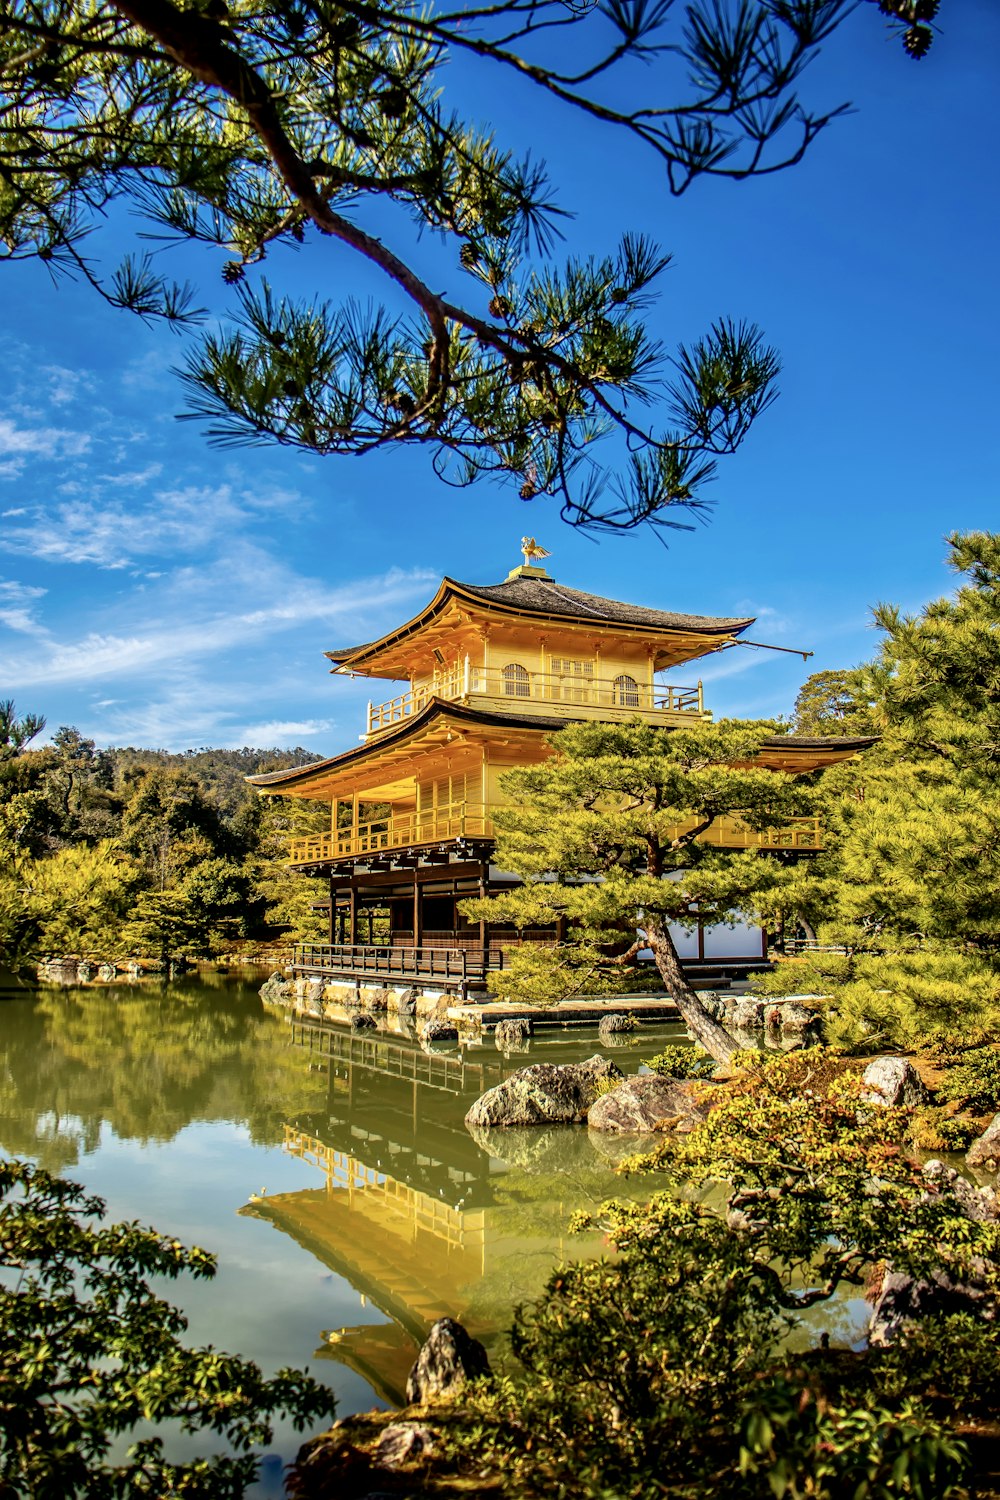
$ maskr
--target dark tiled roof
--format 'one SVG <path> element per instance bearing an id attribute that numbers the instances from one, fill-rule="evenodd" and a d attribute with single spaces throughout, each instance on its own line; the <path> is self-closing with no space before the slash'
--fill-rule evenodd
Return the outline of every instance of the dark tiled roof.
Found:
<path id="1" fill-rule="evenodd" d="M 534 729 L 549 732 L 566 727 L 567 719 L 491 711 L 485 712 L 454 702 L 432 698 L 419 713 L 402 721 L 392 729 L 370 741 L 327 759 L 310 764 L 243 778 L 254 786 L 297 783 L 320 771 L 364 758 L 371 753 L 408 736 L 432 718 L 441 715 L 484 724 Z"/>
<path id="2" fill-rule="evenodd" d="M 294 785 L 318 772 L 365 759 L 369 754 L 409 736 L 433 718 L 442 715 L 470 722 L 554 732 L 566 727 L 569 719 L 498 711 L 485 712 L 459 703 L 432 698 L 419 713 L 402 721 L 391 730 L 373 740 L 312 764 L 245 777 L 251 785 L 262 787 L 281 784 Z M 820 737 L 800 737 L 779 734 L 761 743 L 761 749 L 798 750 L 805 752 L 830 749 L 857 752 L 876 743 L 876 738 Z"/>
<path id="3" fill-rule="evenodd" d="M 566 587 L 550 579 L 522 577 L 491 585 L 473 585 L 446 578 L 443 584 L 486 603 L 521 613 L 562 617 L 576 622 L 589 621 L 675 631 L 685 631 L 708 636 L 738 634 L 753 623 L 753 618 L 712 617 L 669 612 L 601 597 Z M 380 640 L 326 652 L 328 659 L 340 662 L 365 655 L 385 639 L 406 634 L 417 621 L 412 621 Z"/>
<path id="4" fill-rule="evenodd" d="M 860 737 L 837 736 L 815 737 L 807 737 L 791 735 L 778 735 L 761 742 L 761 748 L 766 749 L 820 750 L 835 749 L 857 751 L 868 748 L 878 742 L 878 736 Z"/>
<path id="5" fill-rule="evenodd" d="M 753 624 L 753 618 L 708 617 L 670 612 L 601 597 L 570 588 L 551 580 L 517 578 L 495 585 L 473 585 L 462 583 L 458 585 L 463 591 L 481 599 L 507 607 L 577 619 L 589 619 L 710 634 L 728 634 Z"/>

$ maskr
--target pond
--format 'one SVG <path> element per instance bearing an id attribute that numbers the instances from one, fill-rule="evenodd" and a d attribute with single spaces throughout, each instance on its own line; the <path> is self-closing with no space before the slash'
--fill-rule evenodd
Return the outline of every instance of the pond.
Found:
<path id="1" fill-rule="evenodd" d="M 219 1256 L 219 1272 L 213 1283 L 173 1283 L 167 1293 L 189 1315 L 189 1339 L 242 1354 L 271 1372 L 283 1365 L 306 1366 L 336 1391 L 339 1415 L 400 1399 L 407 1371 L 430 1324 L 444 1315 L 457 1317 L 498 1356 L 514 1304 L 535 1295 L 556 1259 L 599 1253 L 599 1243 L 566 1234 L 570 1214 L 623 1190 L 610 1141 L 599 1150 L 582 1127 L 470 1135 L 462 1120 L 471 1100 L 506 1073 L 533 1061 L 569 1062 L 606 1050 L 593 1030 L 541 1032 L 524 1052 L 504 1057 L 491 1042 L 422 1049 L 403 1021 L 387 1020 L 377 1034 L 352 1035 L 345 1025 L 310 1022 L 265 1010 L 257 993 L 262 973 L 239 979 L 209 974 L 168 984 L 40 990 L 34 997 L 0 1001 L 0 1150 L 73 1178 L 105 1198 L 113 1219 L 140 1219 Z M 277 1432 L 256 1496 L 281 1495 L 280 1472 L 302 1441 L 291 1429 Z M 643 1027 L 622 1054 L 627 1072 L 682 1034 L 677 1025 Z"/>

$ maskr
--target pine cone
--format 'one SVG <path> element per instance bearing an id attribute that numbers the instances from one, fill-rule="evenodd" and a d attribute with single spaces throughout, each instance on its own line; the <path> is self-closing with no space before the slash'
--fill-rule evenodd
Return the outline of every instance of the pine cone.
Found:
<path id="1" fill-rule="evenodd" d="M 392 87 L 383 92 L 379 99 L 380 110 L 385 118 L 400 118 L 405 113 L 408 101 L 408 95 L 405 89 L 398 87 Z"/>
<path id="2" fill-rule="evenodd" d="M 473 269 L 478 265 L 479 259 L 479 252 L 475 245 L 470 242 L 464 242 L 459 253 L 460 264 L 467 269 Z"/>
<path id="3" fill-rule="evenodd" d="M 508 316 L 511 310 L 510 304 L 508 300 L 501 296 L 496 296 L 489 301 L 488 310 L 491 316 L 495 318 L 504 318 Z"/>
<path id="4" fill-rule="evenodd" d="M 931 46 L 933 34 L 929 26 L 919 23 L 908 28 L 904 34 L 903 43 L 906 52 L 913 58 L 918 60 L 924 57 Z"/>
<path id="5" fill-rule="evenodd" d="M 233 285 L 239 283 L 243 278 L 245 273 L 243 264 L 238 261 L 230 261 L 225 263 L 222 269 L 222 278 L 227 285 Z"/>
<path id="6" fill-rule="evenodd" d="M 538 491 L 530 481 L 525 481 L 519 491 L 519 495 L 522 500 L 529 501 L 536 497 Z"/>

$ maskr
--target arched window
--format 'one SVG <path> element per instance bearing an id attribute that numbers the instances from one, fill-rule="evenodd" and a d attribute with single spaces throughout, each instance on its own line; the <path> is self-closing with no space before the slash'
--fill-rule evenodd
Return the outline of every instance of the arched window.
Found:
<path id="1" fill-rule="evenodd" d="M 614 679 L 612 700 L 614 705 L 629 708 L 638 708 L 640 703 L 639 686 L 636 680 L 628 674 L 621 674 Z"/>
<path id="2" fill-rule="evenodd" d="M 504 694 L 509 696 L 524 697 L 530 696 L 530 678 L 527 670 L 520 663 L 509 663 L 502 668 L 503 689 Z"/>

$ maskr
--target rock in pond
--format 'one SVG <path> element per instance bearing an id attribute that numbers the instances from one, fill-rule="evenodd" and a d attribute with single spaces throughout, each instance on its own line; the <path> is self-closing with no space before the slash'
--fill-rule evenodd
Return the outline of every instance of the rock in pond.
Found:
<path id="1" fill-rule="evenodd" d="M 353 1033 L 372 1031 L 377 1029 L 377 1022 L 374 1016 L 367 1012 L 359 1012 L 351 1015 L 350 1022 L 350 1028 Z"/>
<path id="2" fill-rule="evenodd" d="M 589 1109 L 609 1082 L 615 1084 L 624 1080 L 624 1073 L 611 1061 L 599 1054 L 581 1063 L 560 1065 L 536 1064 L 519 1070 L 485 1093 L 472 1105 L 465 1118 L 466 1126 L 516 1126 L 579 1122 L 585 1118 Z"/>
<path id="3" fill-rule="evenodd" d="M 885 1056 L 876 1059 L 867 1067 L 863 1076 L 865 1091 L 863 1096 L 868 1102 L 884 1107 L 913 1107 L 928 1102 L 930 1095 L 909 1060 L 902 1056 Z"/>
<path id="4" fill-rule="evenodd" d="M 1000 1113 L 998 1113 L 984 1132 L 969 1147 L 965 1159 L 969 1166 L 995 1168 L 1000 1165 Z"/>
<path id="5" fill-rule="evenodd" d="M 497 1023 L 494 1033 L 495 1046 L 500 1050 L 504 1050 L 527 1041 L 533 1034 L 533 1022 L 529 1017 L 503 1019 Z"/>
<path id="6" fill-rule="evenodd" d="M 274 971 L 259 989 L 260 998 L 266 1002 L 288 1005 L 294 997 L 294 986 L 291 980 L 287 979 L 280 971 Z"/>
<path id="7" fill-rule="evenodd" d="M 422 1042 L 432 1042 L 458 1039 L 458 1029 L 454 1022 L 443 1018 L 429 1018 L 420 1028 L 419 1035 Z"/>
<path id="8" fill-rule="evenodd" d="M 588 1112 L 588 1125 L 593 1130 L 638 1134 L 669 1128 L 685 1134 L 707 1116 L 711 1107 L 705 1086 L 690 1080 L 680 1080 L 657 1074 L 647 1074 L 627 1079 L 612 1091 L 598 1098 Z"/>
<path id="9" fill-rule="evenodd" d="M 609 1038 L 617 1040 L 620 1035 L 631 1033 L 637 1029 L 637 1023 L 633 1017 L 622 1013 L 610 1013 L 601 1017 L 598 1028 L 599 1037 L 603 1042 Z"/>
<path id="10" fill-rule="evenodd" d="M 409 1374 L 406 1387 L 406 1399 L 409 1404 L 424 1404 L 453 1394 L 469 1380 L 490 1375 L 490 1367 L 484 1346 L 470 1335 L 460 1323 L 448 1317 L 439 1320 L 433 1325 Z"/>
<path id="11" fill-rule="evenodd" d="M 759 1029 L 763 1027 L 765 1022 L 765 1004 L 760 1000 L 745 996 L 738 1000 L 731 1017 L 731 1024 L 738 1029 L 746 1031 Z"/>

